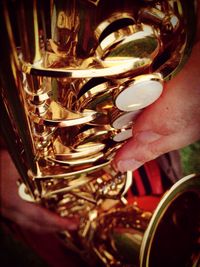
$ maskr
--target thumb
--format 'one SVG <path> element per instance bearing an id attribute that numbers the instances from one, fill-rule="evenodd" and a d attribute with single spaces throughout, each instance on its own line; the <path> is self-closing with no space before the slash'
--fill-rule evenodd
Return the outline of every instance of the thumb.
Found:
<path id="1" fill-rule="evenodd" d="M 196 141 L 200 138 L 200 92 L 199 88 L 200 80 L 198 62 L 196 60 L 200 58 L 200 54 L 198 51 L 198 58 L 196 53 L 192 54 L 196 56 L 191 57 L 183 70 L 172 80 L 166 84 L 162 96 L 154 103 L 145 109 L 138 118 L 133 127 L 133 137 L 126 142 L 116 154 L 113 164 L 116 169 L 122 172 L 129 170 L 135 170 L 146 162 L 156 158 L 162 154 L 184 147 Z"/>

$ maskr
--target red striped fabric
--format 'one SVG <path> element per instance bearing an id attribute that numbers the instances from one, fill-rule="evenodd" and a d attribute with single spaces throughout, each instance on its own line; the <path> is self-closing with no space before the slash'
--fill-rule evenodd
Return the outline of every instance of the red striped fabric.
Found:
<path id="1" fill-rule="evenodd" d="M 155 159 L 151 161 L 147 162 L 144 166 L 146 172 L 151 186 L 152 192 L 152 194 L 157 195 L 159 195 L 163 193 L 164 192 L 162 184 L 162 180 L 159 167 Z"/>

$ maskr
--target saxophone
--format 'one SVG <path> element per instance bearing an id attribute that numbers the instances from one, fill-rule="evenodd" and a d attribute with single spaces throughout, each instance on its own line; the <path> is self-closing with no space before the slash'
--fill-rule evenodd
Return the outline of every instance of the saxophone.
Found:
<path id="1" fill-rule="evenodd" d="M 195 25 L 195 2 L 184 0 L 118 0 L 114 1 L 96 0 L 20 0 L 16 1 L 0 1 L 0 69 L 1 111 L 2 117 L 1 130 L 13 160 L 21 176 L 19 194 L 24 200 L 40 204 L 64 217 L 70 218 L 76 216 L 80 216 L 80 224 L 77 233 L 66 231 L 59 234 L 67 247 L 77 252 L 92 266 L 138 266 L 142 267 L 179 266 L 197 266 L 199 258 L 198 249 L 200 189 L 200 180 L 198 175 L 190 175 L 181 179 L 166 192 L 153 213 L 140 209 L 136 203 L 128 203 L 126 195 L 133 182 L 132 172 L 119 173 L 113 168 L 111 163 L 116 151 L 132 134 L 133 123 L 140 112 L 161 96 L 165 81 L 169 80 L 181 69 L 191 50 Z"/>

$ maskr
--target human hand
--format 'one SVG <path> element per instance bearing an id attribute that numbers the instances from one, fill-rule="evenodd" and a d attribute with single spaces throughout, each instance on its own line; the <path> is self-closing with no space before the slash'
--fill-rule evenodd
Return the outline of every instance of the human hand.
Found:
<path id="1" fill-rule="evenodd" d="M 166 153 L 173 150 L 179 149 L 192 143 L 200 139 L 200 70 L 199 66 L 200 54 L 200 18 L 199 20 L 197 30 L 197 39 L 192 51 L 192 53 L 187 63 L 178 75 L 170 81 L 166 83 L 162 96 L 154 103 L 145 109 L 137 119 L 133 127 L 133 137 L 127 141 L 121 149 L 117 153 L 113 162 L 115 168 L 122 172 L 129 170 L 134 170 L 138 168 L 146 162 L 156 158 L 162 154 Z M 198 14 L 200 17 L 200 6 Z"/>
<path id="2" fill-rule="evenodd" d="M 36 204 L 26 202 L 19 197 L 17 190 L 17 185 L 16 185 L 19 175 L 7 151 L 5 150 L 0 150 L 1 154 L 0 161 L 1 165 L 0 186 L 0 200 L 1 204 L 0 208 L 0 212 L 2 216 L 14 222 L 23 228 L 29 230 L 33 232 L 50 233 L 54 233 L 59 231 L 68 230 L 74 230 L 78 227 L 78 222 L 74 219 L 66 219 L 62 218 L 58 215 Z"/>

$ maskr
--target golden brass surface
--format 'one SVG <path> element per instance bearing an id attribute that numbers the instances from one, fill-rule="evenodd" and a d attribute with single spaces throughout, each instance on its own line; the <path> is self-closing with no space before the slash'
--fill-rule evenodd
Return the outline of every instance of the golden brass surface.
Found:
<path id="1" fill-rule="evenodd" d="M 117 172 L 112 166 L 112 160 L 116 152 L 131 135 L 135 117 L 160 96 L 164 82 L 174 76 L 182 66 L 191 49 L 195 12 L 194 1 L 180 0 L 165 0 L 161 1 L 139 0 L 112 1 L 98 0 L 52 0 L 10 1 L 2 0 L 0 4 L 0 80 L 2 119 L 1 129 L 12 157 L 21 175 L 19 194 L 25 200 L 40 204 L 64 217 L 80 216 L 80 224 L 76 233 L 65 231 L 60 234 L 67 247 L 79 253 L 92 266 L 148 266 L 157 267 L 152 260 L 156 239 L 150 238 L 156 234 L 165 212 L 170 211 L 177 196 L 187 193 L 189 187 L 199 202 L 199 177 L 190 177 L 172 188 L 153 214 L 139 209 L 136 203 L 128 204 L 127 191 L 134 184 L 131 171 L 123 174 Z M 125 92 L 131 93 L 129 99 L 122 97 Z M 193 187 L 194 183 L 198 191 Z"/>

